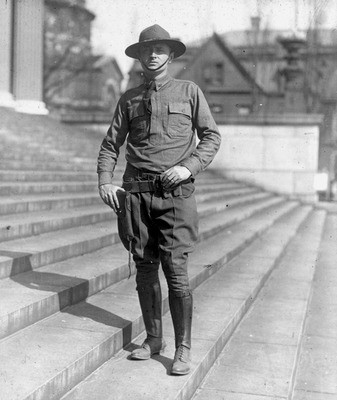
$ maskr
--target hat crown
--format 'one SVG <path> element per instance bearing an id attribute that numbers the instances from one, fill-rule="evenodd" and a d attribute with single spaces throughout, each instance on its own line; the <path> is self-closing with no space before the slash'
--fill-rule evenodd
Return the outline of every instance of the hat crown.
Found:
<path id="1" fill-rule="evenodd" d="M 156 24 L 144 29 L 140 34 L 138 42 L 131 45 L 126 48 L 125 53 L 128 56 L 135 59 L 139 59 L 139 51 L 143 43 L 153 43 L 157 42 L 166 43 L 170 48 L 174 55 L 174 58 L 180 57 L 186 51 L 186 47 L 180 40 L 176 39 L 172 39 L 169 33 L 159 25 Z"/>
<path id="2" fill-rule="evenodd" d="M 140 34 L 139 39 L 139 43 L 148 41 L 165 40 L 170 39 L 170 35 L 166 30 L 159 26 L 159 25 L 155 24 L 143 30 Z"/>

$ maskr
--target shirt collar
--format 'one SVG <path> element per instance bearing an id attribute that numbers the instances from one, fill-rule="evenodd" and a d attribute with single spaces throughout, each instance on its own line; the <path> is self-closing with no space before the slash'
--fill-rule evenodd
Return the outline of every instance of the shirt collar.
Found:
<path id="1" fill-rule="evenodd" d="M 163 77 L 159 79 L 155 80 L 154 79 L 156 91 L 158 91 L 160 89 L 169 82 L 174 79 L 168 74 Z M 145 83 L 146 88 L 150 83 L 150 81 L 148 81 L 146 82 Z"/>

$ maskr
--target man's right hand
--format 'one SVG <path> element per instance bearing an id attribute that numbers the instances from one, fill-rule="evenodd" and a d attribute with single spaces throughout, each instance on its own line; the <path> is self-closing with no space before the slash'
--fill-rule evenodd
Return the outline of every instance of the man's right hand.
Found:
<path id="1" fill-rule="evenodd" d="M 99 192 L 100 196 L 104 202 L 108 205 L 117 213 L 118 210 L 120 205 L 118 199 L 117 192 L 122 192 L 126 191 L 122 188 L 118 186 L 116 186 L 112 184 L 104 184 L 99 187 Z"/>

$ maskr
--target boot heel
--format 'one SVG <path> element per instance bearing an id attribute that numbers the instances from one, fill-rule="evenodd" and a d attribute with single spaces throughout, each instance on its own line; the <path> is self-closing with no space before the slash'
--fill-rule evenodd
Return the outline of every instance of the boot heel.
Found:
<path id="1" fill-rule="evenodd" d="M 159 354 L 164 354 L 167 346 L 166 342 L 163 340 L 161 348 L 159 352 Z"/>

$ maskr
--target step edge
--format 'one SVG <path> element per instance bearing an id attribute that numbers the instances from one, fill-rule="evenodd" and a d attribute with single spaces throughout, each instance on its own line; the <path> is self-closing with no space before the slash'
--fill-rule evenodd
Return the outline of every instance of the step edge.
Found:
<path id="1" fill-rule="evenodd" d="M 21 272 L 25 272 L 30 269 L 38 269 L 39 267 L 69 258 L 76 257 L 79 253 L 75 253 L 69 257 L 65 254 L 60 258 L 47 262 L 39 261 L 41 258 L 46 257 L 54 252 L 60 252 L 60 249 L 68 249 L 69 252 L 71 248 L 79 248 L 79 251 L 83 253 L 80 246 L 89 246 L 91 250 L 87 251 L 88 253 L 109 245 L 117 243 L 119 239 L 118 233 L 115 226 L 113 231 L 99 236 L 95 236 L 95 238 L 87 238 L 78 242 L 64 244 L 56 248 L 49 248 L 43 251 L 31 254 L 24 254 L 23 256 L 16 258 L 14 257 L 0 263 L 0 279 L 15 275 Z M 228 223 L 223 223 L 225 224 L 217 225 L 213 230 L 213 226 L 209 231 L 209 236 L 219 231 L 228 227 Z M 17 260 L 21 258 L 24 261 L 26 261 L 22 268 L 17 264 L 13 272 L 13 260 Z M 101 240 L 101 246 L 93 244 L 98 240 L 99 237 Z M 4 255 L 7 252 L 11 253 L 11 250 L 6 250 L 6 245 L 2 251 Z M 284 200 L 279 197 L 274 198 L 280 202 Z M 49 232 L 43 235 L 53 234 L 57 233 L 57 231 L 53 232 Z M 72 229 L 78 229 L 78 227 L 65 230 L 69 232 Z M 25 238 L 21 239 L 15 239 L 13 242 L 21 240 L 25 240 Z M 232 224 L 236 223 L 237 219 L 232 220 Z M 5 245 L 12 242 L 10 241 L 2 243 Z M 247 203 L 247 207 L 253 205 Z M 30 261 L 26 260 L 29 255 Z M 243 217 L 247 218 L 246 213 Z M 32 236 L 28 239 L 35 238 Z M 259 205 L 259 201 L 255 203 Z M 92 246 L 96 246 L 94 250 Z M 206 237 L 204 234 L 202 238 Z M 254 211 L 259 212 L 260 210 Z M 216 213 L 212 215 L 218 214 Z"/>
<path id="2" fill-rule="evenodd" d="M 219 265 L 217 269 L 216 270 L 212 268 L 211 275 L 207 275 L 209 276 L 214 275 L 222 266 Z M 93 371 L 95 370 L 106 361 L 113 356 L 111 354 L 108 359 L 104 361 L 100 362 L 100 363 L 97 367 L 93 369 Z M 111 336 L 117 335 L 117 334 L 121 335 L 124 333 L 119 331 L 123 331 L 123 329 L 121 329 L 113 335 Z M 265 229 L 261 229 L 262 233 L 261 231 L 260 235 L 268 229 L 269 225 Z M 275 220 L 275 222 L 279 220 L 284 215 L 277 217 Z M 106 343 L 109 341 L 114 341 L 114 340 L 110 338 L 110 340 L 105 340 L 104 343 Z M 166 300 L 167 303 L 167 299 L 166 296 L 163 300 L 163 304 Z M 226 263 L 232 260 L 233 259 L 229 259 L 224 262 Z M 40 389 L 41 388 L 38 388 L 33 392 L 36 393 L 36 391 Z M 252 240 L 253 241 L 256 237 L 257 236 L 253 235 L 254 236 Z M 116 354 L 118 352 L 114 350 L 114 353 L 112 354 Z M 85 378 L 80 378 L 80 380 L 79 382 L 83 380 Z M 292 236 L 294 236 L 296 233 L 293 232 Z M 30 396 L 25 399 L 29 400 Z M 60 396 L 59 392 L 56 396 Z M 289 239 L 287 242 L 288 245 L 289 241 Z M 31 397 L 31 399 L 35 398 L 33 397 Z M 130 324 L 131 324 L 132 327 L 132 321 Z M 59 373 L 62 374 L 62 371 Z M 234 254 L 233 257 L 231 258 L 234 258 Z M 134 340 L 135 338 L 131 339 Z M 85 357 L 84 355 L 82 358 L 82 360 L 84 356 Z M 78 362 L 79 360 L 75 361 Z M 199 283 L 198 287 L 200 285 Z M 139 335 L 141 333 L 140 331 Z"/>
<path id="3" fill-rule="evenodd" d="M 249 308 L 256 298 L 259 292 L 270 275 L 280 261 L 281 258 L 291 241 L 295 236 L 299 228 L 305 221 L 308 214 L 306 214 L 298 225 L 296 231 L 291 233 L 291 231 L 287 241 L 276 258 L 272 263 L 268 270 L 261 278 L 258 284 L 253 290 L 252 294 L 247 296 L 246 300 L 241 305 L 239 310 L 235 314 L 233 320 L 229 321 L 211 347 L 203 358 L 201 362 L 192 373 L 189 377 L 174 399 L 177 400 L 181 400 L 190 399 L 195 392 L 206 375 L 209 369 L 214 363 L 226 344 L 228 340 Z M 76 388 L 76 384 L 71 390 L 62 395 L 61 400 L 67 400 L 67 395 Z M 225 264 L 235 259 L 235 256 L 233 258 L 224 262 Z M 204 367 L 203 363 L 207 364 L 206 368 Z M 90 376 L 90 374 L 82 380 L 82 381 Z M 206 372 L 202 372 L 203 368 Z M 193 379 L 195 375 L 197 378 Z M 137 338 L 132 339 L 136 340 Z"/>
<path id="4" fill-rule="evenodd" d="M 253 218 L 260 210 L 253 212 L 251 212 L 249 216 L 243 216 L 242 220 L 235 218 L 231 221 L 227 221 L 222 227 L 223 229 L 219 230 L 215 228 L 215 232 L 211 229 L 209 234 L 207 230 L 199 242 L 206 240 L 230 226 L 240 223 L 250 218 Z M 7 335 L 0 337 L 0 339 L 10 336 L 10 335 L 35 323 L 42 319 L 53 314 L 45 314 L 42 318 L 34 320 L 32 319 L 28 324 L 24 325 L 19 324 L 18 328 L 12 331 Z M 59 292 L 51 294 L 48 299 L 53 297 L 59 293 L 64 292 L 64 296 L 68 297 L 74 290 L 77 286 L 76 285 L 68 288 Z M 115 269 L 95 277 L 97 281 L 101 279 L 105 276 L 114 275 L 117 273 Z M 120 274 L 126 277 L 129 273 L 127 264 L 126 263 L 116 269 L 122 268 L 123 272 Z M 281 205 L 282 202 L 279 203 L 270 205 L 264 209 Z M 33 307 L 35 303 L 31 303 L 23 308 Z M 246 241 L 240 246 L 240 250 L 247 245 Z M 47 298 L 42 299 L 36 302 L 36 303 L 40 303 L 47 300 Z M 16 310 L 12 312 L 11 311 L 10 315 L 14 315 L 19 310 Z M 62 309 L 65 307 L 76 303 L 70 303 L 65 305 Z M 101 290 L 113 284 L 114 283 L 109 283 L 111 284 L 101 288 Z M 79 287 L 83 285 L 82 281 L 78 286 Z M 72 300 L 75 296 L 74 294 L 71 296 Z M 87 298 L 95 293 L 91 293 Z M 231 257 L 233 256 L 230 252 L 229 255 Z M 69 294 L 65 293 L 68 291 L 71 293 Z M 11 279 L 9 277 L 4 279 Z M 78 301 L 84 300 L 83 298 Z M 2 317 L 5 318 L 6 314 Z M 132 272 L 135 272 L 134 268 Z M 40 268 L 36 268 L 37 270 Z M 21 310 L 24 308 L 19 309 Z"/>

